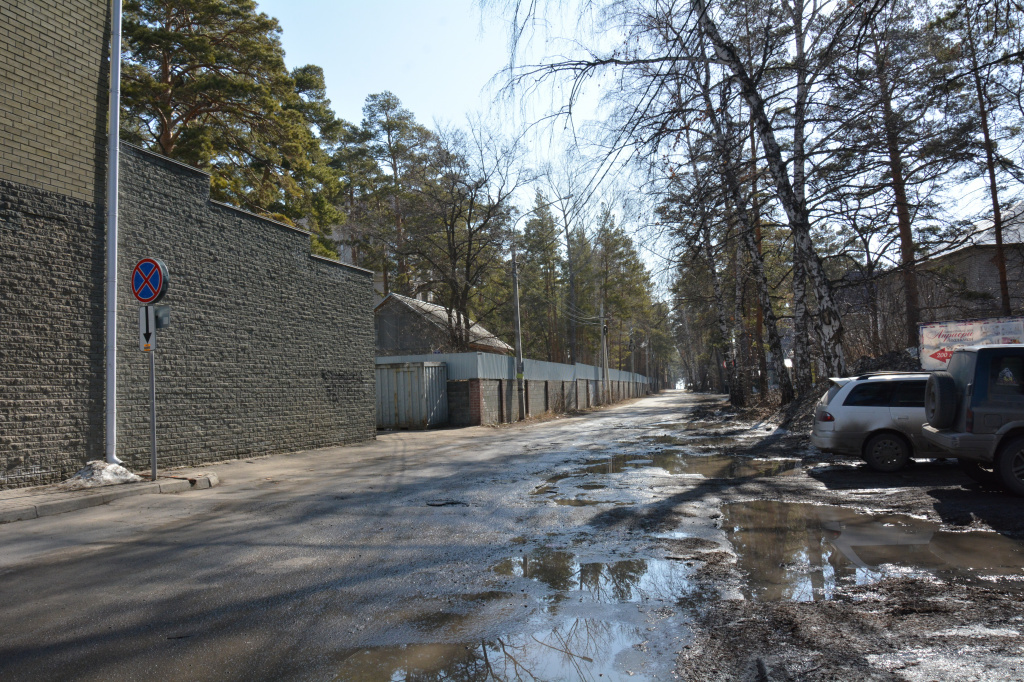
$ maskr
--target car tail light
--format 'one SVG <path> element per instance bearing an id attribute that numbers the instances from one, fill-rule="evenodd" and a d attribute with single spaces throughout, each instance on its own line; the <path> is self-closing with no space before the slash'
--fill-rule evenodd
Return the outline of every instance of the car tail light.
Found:
<path id="1" fill-rule="evenodd" d="M 828 412 L 821 412 L 818 418 L 818 421 L 825 422 L 835 422 L 835 417 Z"/>
<path id="2" fill-rule="evenodd" d="M 966 431 L 973 434 L 974 418 L 974 414 L 972 408 L 967 408 L 966 413 Z"/>

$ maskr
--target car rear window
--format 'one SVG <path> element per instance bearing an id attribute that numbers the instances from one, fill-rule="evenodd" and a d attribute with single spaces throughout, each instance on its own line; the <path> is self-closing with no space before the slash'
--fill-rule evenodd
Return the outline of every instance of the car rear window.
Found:
<path id="1" fill-rule="evenodd" d="M 888 381 L 875 381 L 873 382 L 865 382 L 854 387 L 844 400 L 843 406 L 889 406 L 890 401 L 890 397 L 894 382 Z"/>
<path id="2" fill-rule="evenodd" d="M 1010 355 L 991 354 L 988 377 L 989 391 L 989 397 L 998 400 L 1012 399 L 1017 400 L 1024 400 L 1024 358 L 1017 354 Z"/>
<path id="3" fill-rule="evenodd" d="M 926 381 L 900 381 L 896 383 L 891 399 L 891 405 L 895 407 L 924 407 L 925 397 Z"/>

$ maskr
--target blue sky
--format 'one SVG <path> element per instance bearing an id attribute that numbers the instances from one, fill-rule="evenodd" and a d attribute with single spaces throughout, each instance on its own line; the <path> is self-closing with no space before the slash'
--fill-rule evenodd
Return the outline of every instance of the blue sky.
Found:
<path id="1" fill-rule="evenodd" d="M 340 117 L 358 123 L 366 95 L 390 89 L 421 123 L 431 127 L 435 121 L 463 124 L 467 112 L 485 110 L 492 96 L 481 93 L 490 79 L 506 64 L 507 34 L 497 16 L 482 16 L 475 0 L 258 0 L 260 10 L 278 19 L 283 31 L 282 40 L 289 68 L 310 63 L 323 67 L 332 106 Z"/>

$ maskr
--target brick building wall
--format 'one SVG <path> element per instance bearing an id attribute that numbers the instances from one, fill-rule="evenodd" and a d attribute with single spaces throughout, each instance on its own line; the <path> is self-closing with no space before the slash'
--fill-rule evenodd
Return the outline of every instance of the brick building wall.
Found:
<path id="1" fill-rule="evenodd" d="M 107 109 L 107 57 L 110 36 L 109 3 L 96 0 L 5 0 L 0 3 L 0 173 L 0 179 L 101 205 L 104 186 Z"/>
<path id="2" fill-rule="evenodd" d="M 450 426 L 469 426 L 480 425 L 479 380 L 449 380 L 447 384 L 447 397 Z M 473 391 L 471 385 L 476 383 L 476 392 L 477 400 L 473 401 Z"/>
<path id="3" fill-rule="evenodd" d="M 997 317 L 1002 315 L 998 270 L 995 261 L 995 247 L 989 243 L 964 247 L 954 252 L 922 262 L 917 266 L 920 312 L 919 323 L 926 323 L 949 320 Z M 840 290 L 839 298 L 844 320 L 845 345 L 850 356 L 871 355 L 900 350 L 906 347 L 906 317 L 904 287 L 901 272 L 884 273 L 875 282 L 866 282 Z M 1012 243 L 1004 246 L 1012 315 L 1024 314 L 1024 244 Z M 877 336 L 878 348 L 874 347 Z"/>

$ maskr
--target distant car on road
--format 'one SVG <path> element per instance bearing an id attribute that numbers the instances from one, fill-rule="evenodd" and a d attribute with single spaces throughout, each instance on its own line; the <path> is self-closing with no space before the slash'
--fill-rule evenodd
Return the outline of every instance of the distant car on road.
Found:
<path id="1" fill-rule="evenodd" d="M 811 438 L 812 443 L 822 451 L 861 457 L 874 471 L 891 472 L 901 469 L 915 456 L 936 456 L 940 450 L 922 437 L 922 427 L 925 422 L 925 388 L 930 375 L 926 372 L 906 373 L 873 373 L 847 378 L 831 378 L 828 392 L 817 402 Z"/>
<path id="2" fill-rule="evenodd" d="M 946 370 L 932 372 L 926 388 L 926 406 L 927 422 L 922 433 L 925 438 L 950 456 L 956 457 L 967 474 L 984 483 L 999 483 L 1015 494 L 1024 496 L 1024 344 L 965 346 L 954 351 Z"/>

